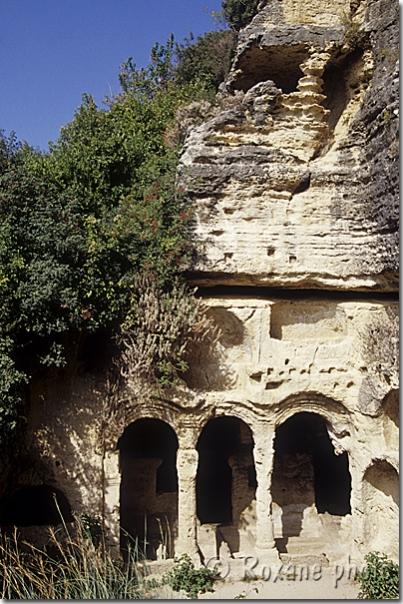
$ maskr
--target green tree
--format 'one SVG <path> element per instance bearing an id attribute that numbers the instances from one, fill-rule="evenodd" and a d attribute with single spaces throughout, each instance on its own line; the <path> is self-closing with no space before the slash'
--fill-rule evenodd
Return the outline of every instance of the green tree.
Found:
<path id="1" fill-rule="evenodd" d="M 228 30 L 222 30 L 220 31 L 212 31 L 199 36 L 195 40 L 192 35 L 185 39 L 184 43 L 177 45 L 175 55 L 177 60 L 176 75 L 179 82 L 184 83 L 190 82 L 198 78 L 217 90 L 219 85 L 223 82 L 229 71 L 235 47 L 237 35 L 232 31 Z"/>
<path id="2" fill-rule="evenodd" d="M 129 61 L 121 68 L 121 93 L 109 99 L 105 108 L 99 108 L 90 95 L 85 95 L 71 123 L 62 128 L 59 139 L 51 145 L 49 154 L 42 154 L 25 145 L 18 144 L 14 137 L 0 136 L 0 381 L 0 443 L 22 425 L 24 386 L 40 365 L 63 367 L 68 357 L 66 349 L 71 334 L 83 334 L 105 328 L 116 331 L 129 313 L 132 327 L 136 322 L 137 285 L 140 275 L 149 275 L 162 296 L 178 289 L 177 281 L 192 258 L 194 246 L 188 226 L 192 218 L 192 210 L 174 183 L 180 148 L 165 145 L 164 134 L 175 122 L 178 109 L 191 102 L 211 99 L 214 92 L 207 82 L 196 76 L 186 82 L 179 82 L 173 66 L 174 41 L 172 36 L 165 46 L 156 45 L 152 51 L 152 61 L 148 69 L 139 70 Z M 178 366 L 182 368 L 179 346 L 167 347 L 172 357 L 152 364 L 168 385 Z"/>

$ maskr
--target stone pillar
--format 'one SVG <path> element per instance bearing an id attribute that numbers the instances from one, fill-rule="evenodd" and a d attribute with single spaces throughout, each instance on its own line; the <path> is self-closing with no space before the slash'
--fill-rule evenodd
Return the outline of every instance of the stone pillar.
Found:
<path id="1" fill-rule="evenodd" d="M 364 546 L 365 542 L 364 535 L 366 515 L 364 494 L 363 490 L 365 469 L 371 458 L 371 452 L 359 450 L 357 455 L 357 450 L 353 449 L 348 451 L 349 463 L 349 470 L 351 478 L 351 494 L 350 498 L 351 512 L 351 541 L 348 552 L 352 560 L 356 561 L 360 564 L 364 564 L 364 556 L 368 551 Z M 357 443 L 366 437 L 361 434 L 354 434 Z M 342 519 L 344 524 L 348 518 L 347 516 Z"/>
<path id="2" fill-rule="evenodd" d="M 253 452 L 255 463 L 257 483 L 256 496 L 256 541 L 255 550 L 260 563 L 279 563 L 279 554 L 275 545 L 273 523 L 271 513 L 271 505 L 272 501 L 271 492 L 271 482 L 273 455 L 272 446 L 272 439 L 267 437 L 267 433 L 262 435 L 262 438 L 256 439 Z"/>
<path id="3" fill-rule="evenodd" d="M 120 552 L 120 490 L 121 478 L 119 456 L 119 451 L 107 451 L 103 460 L 103 470 L 104 482 L 103 486 L 104 492 L 104 507 L 103 514 L 105 530 L 108 546 L 113 549 L 115 554 Z"/>
<path id="4" fill-rule="evenodd" d="M 196 479 L 198 464 L 198 453 L 196 449 L 185 449 L 179 448 L 177 452 L 178 496 L 178 537 L 175 549 L 175 555 L 179 556 L 186 553 L 191 557 L 194 562 L 200 562 L 200 558 L 198 554 L 197 537 L 196 485 Z"/>

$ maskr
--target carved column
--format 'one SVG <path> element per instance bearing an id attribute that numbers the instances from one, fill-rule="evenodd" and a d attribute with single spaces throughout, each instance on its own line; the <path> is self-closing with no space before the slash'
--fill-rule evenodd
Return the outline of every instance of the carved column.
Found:
<path id="1" fill-rule="evenodd" d="M 275 563 L 279 561 L 279 556 L 278 551 L 275 545 L 273 524 L 271 512 L 271 505 L 272 501 L 271 492 L 271 479 L 273 458 L 272 443 L 272 439 L 268 438 L 267 431 L 266 425 L 260 438 L 255 438 L 255 446 L 253 452 L 255 463 L 257 483 L 256 496 L 256 543 L 255 547 L 257 556 L 260 562 L 265 563 Z"/>
<path id="2" fill-rule="evenodd" d="M 174 553 L 178 556 L 187 553 L 195 562 L 199 562 L 198 548 L 197 543 L 197 522 L 196 499 L 196 479 L 198 464 L 198 453 L 196 449 L 187 449 L 179 448 L 177 452 L 178 494 L 178 537 Z"/>
<path id="3" fill-rule="evenodd" d="M 112 548 L 116 553 L 120 553 L 120 489 L 121 479 L 119 455 L 119 451 L 107 451 L 103 460 L 103 468 L 104 510 L 103 510 L 105 530 L 108 546 Z"/>

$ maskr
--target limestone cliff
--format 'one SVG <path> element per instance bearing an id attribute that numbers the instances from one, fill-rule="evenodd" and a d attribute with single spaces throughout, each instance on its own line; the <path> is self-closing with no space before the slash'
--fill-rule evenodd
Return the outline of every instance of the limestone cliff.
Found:
<path id="1" fill-rule="evenodd" d="M 352 4 L 315 2 L 303 7 L 290 0 L 272 0 L 241 33 L 232 70 L 222 91 L 223 102 L 233 105 L 189 134 L 181 162 L 181 173 L 197 211 L 195 233 L 205 244 L 190 278 L 199 285 L 223 284 L 258 285 L 277 287 L 396 291 L 398 284 L 398 5 L 387 1 L 371 1 Z"/>

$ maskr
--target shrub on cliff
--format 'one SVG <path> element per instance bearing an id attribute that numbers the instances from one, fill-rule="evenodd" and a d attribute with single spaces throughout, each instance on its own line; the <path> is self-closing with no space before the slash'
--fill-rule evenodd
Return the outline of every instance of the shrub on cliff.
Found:
<path id="1" fill-rule="evenodd" d="M 258 13 L 263 4 L 262 0 L 224 0 L 222 3 L 222 15 L 232 29 L 238 31 L 250 23 L 255 15 Z"/>

